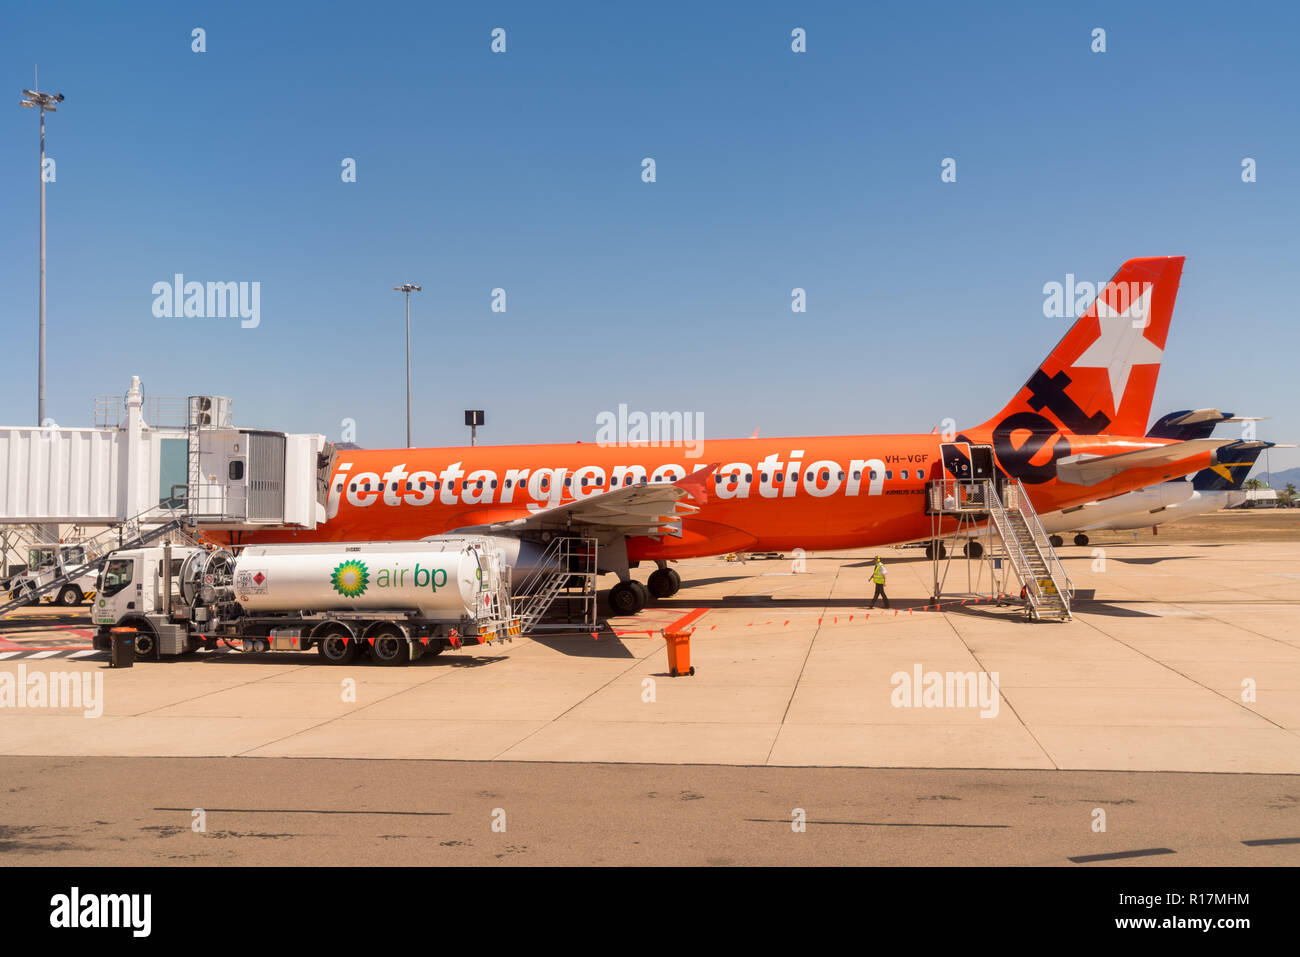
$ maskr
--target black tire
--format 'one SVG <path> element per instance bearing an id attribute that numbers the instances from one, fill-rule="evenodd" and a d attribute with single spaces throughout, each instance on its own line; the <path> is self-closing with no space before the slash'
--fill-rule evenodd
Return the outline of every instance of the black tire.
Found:
<path id="1" fill-rule="evenodd" d="M 436 656 L 445 651 L 448 646 L 445 640 L 438 638 L 430 638 L 423 650 L 422 656 Z"/>
<path id="2" fill-rule="evenodd" d="M 637 592 L 640 597 L 641 605 L 638 612 L 648 605 L 651 600 L 651 595 L 646 585 L 633 579 L 630 584 Z"/>
<path id="3" fill-rule="evenodd" d="M 1079 533 L 1074 536 L 1074 544 L 1077 546 L 1085 546 L 1089 544 L 1089 537 L 1083 533 Z"/>
<path id="4" fill-rule="evenodd" d="M 689 670 L 688 674 L 691 676 L 695 675 L 696 671 L 695 667 L 692 665 Z"/>
<path id="5" fill-rule="evenodd" d="M 934 550 L 932 544 L 926 544 L 924 552 L 927 560 L 932 560 L 934 556 Z"/>
<path id="6" fill-rule="evenodd" d="M 608 594 L 607 599 L 611 612 L 617 616 L 626 616 L 638 614 L 645 606 L 645 600 L 647 596 L 642 586 L 638 588 L 639 584 L 630 581 L 618 583 L 611 588 Z"/>
<path id="7" fill-rule="evenodd" d="M 147 624 L 136 624 L 137 631 L 133 644 L 135 659 L 139 661 L 152 661 L 158 659 L 158 645 L 156 636 Z"/>
<path id="8" fill-rule="evenodd" d="M 410 651 L 408 642 L 405 636 L 395 631 L 384 630 L 375 634 L 370 644 L 370 657 L 375 664 L 391 667 L 403 665 L 410 661 Z"/>
<path id="9" fill-rule="evenodd" d="M 672 569 L 658 569 L 650 575 L 647 584 L 649 595 L 657 599 L 672 597 L 680 588 L 681 580 L 677 572 Z"/>
<path id="10" fill-rule="evenodd" d="M 345 665 L 354 662 L 360 650 L 357 639 L 351 638 L 340 632 L 325 635 L 316 640 L 316 648 L 319 655 L 326 663 L 334 665 Z"/>
<path id="11" fill-rule="evenodd" d="M 1054 535 L 1049 536 L 1049 541 L 1053 548 L 1058 548 L 1063 546 L 1064 540 L 1060 535 Z"/>
<path id="12" fill-rule="evenodd" d="M 69 607 L 75 606 L 81 604 L 83 600 L 83 594 L 77 586 L 69 584 L 64 586 L 59 592 L 56 601 L 60 606 Z"/>
<path id="13" fill-rule="evenodd" d="M 982 558 L 983 552 L 983 547 L 982 543 L 975 541 L 968 541 L 964 547 L 964 552 L 967 557 L 974 559 Z"/>

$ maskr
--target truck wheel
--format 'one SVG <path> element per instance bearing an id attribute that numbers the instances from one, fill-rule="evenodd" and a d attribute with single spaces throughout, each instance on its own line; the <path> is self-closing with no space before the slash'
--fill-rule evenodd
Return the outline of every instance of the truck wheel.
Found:
<path id="1" fill-rule="evenodd" d="M 423 656 L 435 656 L 440 654 L 448 648 L 445 640 L 437 638 L 431 638 L 424 647 Z"/>
<path id="2" fill-rule="evenodd" d="M 59 605 L 70 607 L 80 604 L 83 600 L 83 596 L 79 588 L 73 585 L 67 585 L 62 588 L 58 594 L 57 601 Z"/>
<path id="3" fill-rule="evenodd" d="M 158 648 L 156 638 L 151 629 L 146 625 L 137 625 L 137 631 L 134 642 L 134 653 L 137 661 L 156 660 Z"/>
<path id="4" fill-rule="evenodd" d="M 377 664 L 387 666 L 396 666 L 406 664 L 409 659 L 409 646 L 405 637 L 389 632 L 383 632 L 374 636 L 370 651 L 371 659 Z"/>
<path id="5" fill-rule="evenodd" d="M 345 665 L 354 661 L 359 651 L 358 641 L 340 633 L 332 633 L 317 640 L 316 647 L 319 655 L 327 663 L 337 665 Z"/>

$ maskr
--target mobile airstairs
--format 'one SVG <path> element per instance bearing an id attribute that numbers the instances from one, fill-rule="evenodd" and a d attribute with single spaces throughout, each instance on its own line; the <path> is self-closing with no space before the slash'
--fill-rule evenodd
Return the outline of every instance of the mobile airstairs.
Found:
<path id="1" fill-rule="evenodd" d="M 512 600 L 524 634 L 544 628 L 561 628 L 569 630 L 579 626 L 593 630 L 597 624 L 597 539 L 560 536 L 550 541 L 530 573 L 513 588 L 514 596 Z M 567 606 L 562 623 L 549 624 L 545 620 L 548 612 L 557 601 Z"/>
<path id="2" fill-rule="evenodd" d="M 931 516 L 931 544 L 927 550 L 933 562 L 933 599 L 940 602 L 952 568 L 957 542 L 964 540 L 967 578 L 967 595 L 985 595 L 999 603 L 1023 600 L 1027 617 L 1033 620 L 1072 620 L 1073 585 L 1045 532 L 1021 482 L 1004 479 L 962 479 L 946 478 L 928 483 L 927 511 Z M 954 546 L 950 555 L 945 538 Z"/>

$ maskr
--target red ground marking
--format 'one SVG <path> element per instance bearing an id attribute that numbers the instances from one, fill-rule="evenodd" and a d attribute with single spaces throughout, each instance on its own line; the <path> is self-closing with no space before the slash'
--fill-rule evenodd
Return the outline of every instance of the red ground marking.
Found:
<path id="1" fill-rule="evenodd" d="M 679 631 L 702 617 L 710 609 L 704 608 L 698 608 L 662 627 L 668 631 Z M 645 631 L 641 629 L 614 629 L 614 633 L 619 636 L 638 634 L 645 634 L 653 637 L 656 631 Z"/>

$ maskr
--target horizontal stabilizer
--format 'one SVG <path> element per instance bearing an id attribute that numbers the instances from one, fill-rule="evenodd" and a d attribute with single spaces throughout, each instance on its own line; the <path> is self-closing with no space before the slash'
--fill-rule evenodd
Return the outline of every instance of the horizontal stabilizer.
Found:
<path id="1" fill-rule="evenodd" d="M 1056 465 L 1059 480 L 1072 484 L 1086 486 L 1101 483 L 1131 468 L 1148 468 L 1179 461 L 1233 443 L 1231 439 L 1206 438 L 1174 443 L 1169 445 L 1103 456 L 1085 453 L 1061 458 Z"/>

